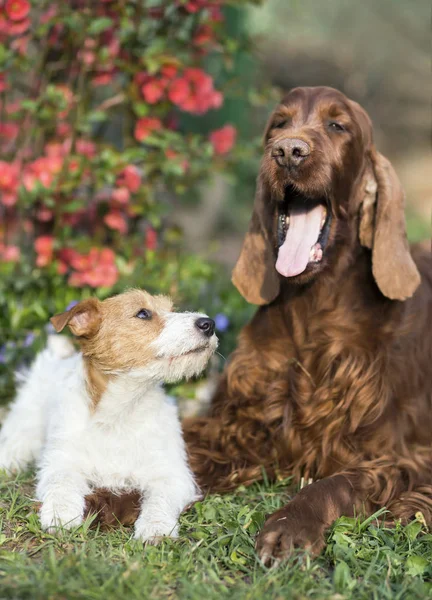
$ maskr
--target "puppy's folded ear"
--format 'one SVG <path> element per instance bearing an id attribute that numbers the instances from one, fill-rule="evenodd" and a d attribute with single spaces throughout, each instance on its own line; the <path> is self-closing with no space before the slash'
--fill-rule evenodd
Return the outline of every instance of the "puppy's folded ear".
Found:
<path id="1" fill-rule="evenodd" d="M 404 209 L 404 193 L 400 182 L 390 162 L 373 148 L 371 155 L 372 169 L 367 178 L 365 197 L 361 207 L 359 236 L 361 244 L 372 250 L 372 271 L 376 282 L 383 295 L 394 300 L 404 300 L 412 296 L 420 283 L 420 275 L 411 256 L 407 239 Z"/>
<path id="2" fill-rule="evenodd" d="M 272 213 L 270 207 L 270 194 L 266 193 L 264 183 L 259 179 L 258 181 L 254 207 L 248 231 L 244 240 L 240 255 L 232 273 L 232 282 L 247 301 L 253 304 L 264 305 L 273 301 L 279 293 L 280 284 L 279 277 L 275 268 L 275 255 L 270 236 L 275 223 L 272 223 Z"/>
<path id="3" fill-rule="evenodd" d="M 98 331 L 101 322 L 100 307 L 100 301 L 95 298 L 89 298 L 79 303 L 69 310 L 60 314 L 53 316 L 50 320 L 56 331 L 61 332 L 65 326 L 69 326 L 70 331 L 77 337 L 90 337 Z"/>

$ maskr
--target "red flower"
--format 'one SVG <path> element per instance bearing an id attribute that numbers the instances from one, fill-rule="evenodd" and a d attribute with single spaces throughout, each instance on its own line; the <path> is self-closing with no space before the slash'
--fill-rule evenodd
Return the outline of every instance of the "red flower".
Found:
<path id="1" fill-rule="evenodd" d="M 165 85 L 162 81 L 160 81 L 153 79 L 143 85 L 141 89 L 142 94 L 145 100 L 149 104 L 155 104 L 163 97 Z"/>
<path id="2" fill-rule="evenodd" d="M 150 226 L 148 226 L 146 232 L 145 245 L 146 249 L 151 250 L 155 250 L 157 246 L 157 232 Z"/>
<path id="3" fill-rule="evenodd" d="M 214 34 L 213 30 L 208 24 L 203 24 L 198 27 L 193 37 L 193 43 L 197 46 L 202 46 L 206 45 L 214 40 Z"/>
<path id="4" fill-rule="evenodd" d="M 103 72 L 103 71 L 93 77 L 91 83 L 95 86 L 101 86 L 110 84 L 113 81 L 114 77 L 114 73 L 112 72 Z"/>
<path id="5" fill-rule="evenodd" d="M 187 80 L 183 77 L 176 79 L 171 83 L 168 94 L 169 99 L 172 103 L 180 106 L 185 101 L 190 97 L 191 93 L 191 88 Z"/>
<path id="6" fill-rule="evenodd" d="M 209 137 L 214 149 L 215 154 L 223 155 L 229 152 L 232 148 L 235 142 L 237 133 L 235 127 L 231 125 L 226 125 L 220 129 L 216 130 L 211 133 Z"/>
<path id="7" fill-rule="evenodd" d="M 78 255 L 81 260 L 79 265 L 75 256 L 72 266 L 78 270 L 70 275 L 68 282 L 71 286 L 80 287 L 84 285 L 88 285 L 92 287 L 96 287 L 103 286 L 110 287 L 115 284 L 118 278 L 118 271 L 115 262 L 115 254 L 111 249 L 107 248 L 100 249 L 93 247 L 87 256 L 83 255 Z"/>
<path id="8" fill-rule="evenodd" d="M 167 64 L 168 65 L 163 66 L 161 70 L 162 75 L 168 79 L 173 79 L 176 75 L 178 70 L 176 66 Z"/>
<path id="9" fill-rule="evenodd" d="M 26 0 L 6 0 L 5 7 L 5 12 L 9 19 L 13 21 L 20 21 L 26 18 L 29 13 L 30 9 L 30 3 Z"/>
<path id="10" fill-rule="evenodd" d="M 52 186 L 55 177 L 61 170 L 63 163 L 63 157 L 56 155 L 52 155 L 48 156 L 43 156 L 33 161 L 32 163 L 28 164 L 23 173 L 23 182 L 26 189 L 30 191 L 34 189 L 36 182 L 38 182 L 44 187 L 48 188 Z"/>
<path id="11" fill-rule="evenodd" d="M 135 127 L 135 138 L 140 142 L 147 138 L 152 132 L 162 129 L 162 123 L 159 118 L 151 117 L 143 117 L 138 120 Z"/>
<path id="12" fill-rule="evenodd" d="M 22 34 L 27 31 L 30 26 L 30 19 L 24 19 L 24 20 L 17 22 L 8 23 L 7 32 L 10 36 L 17 36 Z"/>
<path id="13" fill-rule="evenodd" d="M 18 191 L 20 167 L 18 163 L 8 163 L 4 161 L 0 161 L 0 200 L 3 205 L 10 207 L 16 204 Z"/>
<path id="14" fill-rule="evenodd" d="M 116 230 L 123 234 L 127 234 L 128 228 L 127 223 L 124 217 L 119 210 L 111 210 L 106 216 L 105 214 L 104 220 L 105 224 L 111 229 Z"/>
<path id="15" fill-rule="evenodd" d="M 35 250 L 37 254 L 36 264 L 38 267 L 42 267 L 46 266 L 52 262 L 53 256 L 53 244 L 54 240 L 53 236 L 40 236 L 35 240 L 34 245 Z"/>
<path id="16" fill-rule="evenodd" d="M 218 108 L 222 105 L 223 98 L 222 94 L 214 89 L 212 77 L 199 68 L 186 68 L 184 72 L 183 76 L 176 79 L 171 83 L 168 96 L 171 101 L 184 111 L 199 114 L 203 114 L 212 108 Z"/>

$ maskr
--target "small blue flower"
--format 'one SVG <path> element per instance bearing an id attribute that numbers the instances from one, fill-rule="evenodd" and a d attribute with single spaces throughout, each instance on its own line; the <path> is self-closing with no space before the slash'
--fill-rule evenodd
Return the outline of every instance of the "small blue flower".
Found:
<path id="1" fill-rule="evenodd" d="M 230 324 L 230 322 L 227 316 L 222 313 L 218 313 L 214 318 L 216 329 L 221 332 L 225 332 L 228 328 Z"/>
<path id="2" fill-rule="evenodd" d="M 48 335 L 56 333 L 54 326 L 50 323 L 49 323 L 45 326 L 45 330 Z"/>
<path id="3" fill-rule="evenodd" d="M 26 336 L 24 340 L 23 345 L 25 348 L 30 347 L 33 343 L 35 339 L 35 337 L 34 333 L 30 332 L 26 335 Z"/>
<path id="4" fill-rule="evenodd" d="M 74 301 L 71 301 L 68 305 L 65 310 L 67 311 L 70 310 L 80 302 L 76 300 L 72 300 Z"/>
<path id="5" fill-rule="evenodd" d="M 6 345 L 5 347 L 4 345 L 0 347 L 0 364 L 5 364 L 6 362 Z"/>

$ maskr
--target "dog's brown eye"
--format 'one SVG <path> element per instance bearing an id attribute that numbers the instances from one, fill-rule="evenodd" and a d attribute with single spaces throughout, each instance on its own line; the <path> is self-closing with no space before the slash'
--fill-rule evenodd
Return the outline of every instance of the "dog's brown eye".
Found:
<path id="1" fill-rule="evenodd" d="M 144 309 L 140 309 L 136 315 L 135 316 L 140 319 L 149 320 L 152 318 L 152 314 L 150 310 Z"/>
<path id="2" fill-rule="evenodd" d="M 287 120 L 282 120 L 284 121 L 277 122 L 273 124 L 273 128 L 282 128 L 286 126 L 287 122 Z"/>
<path id="3" fill-rule="evenodd" d="M 334 121 L 330 121 L 327 126 L 331 129 L 338 131 L 344 131 L 346 130 L 344 126 L 339 123 Z"/>

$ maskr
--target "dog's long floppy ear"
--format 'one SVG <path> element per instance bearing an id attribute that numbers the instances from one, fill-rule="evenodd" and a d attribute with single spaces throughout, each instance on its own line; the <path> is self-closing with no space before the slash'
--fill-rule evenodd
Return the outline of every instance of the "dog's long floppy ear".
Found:
<path id="1" fill-rule="evenodd" d="M 50 320 L 57 332 L 61 332 L 68 325 L 70 330 L 76 337 L 90 337 L 98 331 L 101 322 L 100 305 L 100 301 L 95 298 L 90 298 L 80 302 L 69 310 L 57 315 L 53 316 Z"/>
<path id="2" fill-rule="evenodd" d="M 412 296 L 420 283 L 420 275 L 411 256 L 407 239 L 404 209 L 404 195 L 401 184 L 391 163 L 374 148 L 371 153 L 372 166 L 373 170 L 367 177 L 365 195 L 361 208 L 360 225 L 360 241 L 362 245 L 372 250 L 372 271 L 376 282 L 383 295 L 394 300 L 404 300 Z"/>
<path id="3" fill-rule="evenodd" d="M 232 273 L 232 282 L 247 301 L 253 304 L 264 305 L 273 301 L 279 293 L 280 284 L 278 275 L 275 268 L 275 257 L 270 236 L 273 227 L 272 218 L 269 204 L 270 199 L 266 193 L 264 184 L 259 177 L 253 211 L 248 230 L 244 240 L 240 255 Z"/>

